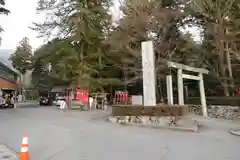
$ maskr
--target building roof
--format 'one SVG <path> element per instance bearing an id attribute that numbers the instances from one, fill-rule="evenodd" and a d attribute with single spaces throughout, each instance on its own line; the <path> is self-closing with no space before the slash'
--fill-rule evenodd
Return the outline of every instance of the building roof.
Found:
<path id="1" fill-rule="evenodd" d="M 8 49 L 0 49 L 0 66 L 1 66 L 6 69 L 10 72 L 17 75 L 20 75 L 18 71 L 14 69 L 12 65 L 12 61 L 9 59 L 11 54 L 15 51 L 14 50 Z"/>
<path id="2" fill-rule="evenodd" d="M 16 75 L 19 76 L 19 74 L 15 71 L 6 65 L 4 63 L 0 61 L 0 66 L 4 68 L 8 71 L 11 72 L 11 73 Z"/>

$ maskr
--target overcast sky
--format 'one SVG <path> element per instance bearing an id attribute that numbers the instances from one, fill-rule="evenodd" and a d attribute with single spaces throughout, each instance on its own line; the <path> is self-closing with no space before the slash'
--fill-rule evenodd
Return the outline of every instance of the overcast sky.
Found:
<path id="1" fill-rule="evenodd" d="M 43 39 L 41 39 L 37 38 L 37 33 L 27 27 L 31 26 L 32 22 L 38 22 L 43 21 L 43 17 L 40 16 L 36 14 L 36 8 L 38 0 L 6 0 L 6 6 L 4 6 L 12 12 L 7 16 L 0 16 L 1 20 L 0 24 L 1 24 L 4 30 L 4 31 L 1 35 L 2 39 L 2 43 L 0 47 L 0 49 L 15 49 L 18 44 L 18 43 L 23 37 L 27 37 L 30 39 L 30 43 L 34 49 L 38 48 L 44 42 Z M 114 12 L 116 15 L 116 12 L 117 6 L 113 7 Z"/>
<path id="2" fill-rule="evenodd" d="M 0 24 L 1 24 L 4 30 L 4 31 L 1 35 L 2 39 L 2 43 L 0 47 L 0 49 L 15 49 L 19 41 L 24 37 L 28 37 L 33 48 L 37 47 L 43 43 L 43 40 L 36 38 L 37 35 L 38 34 L 27 27 L 31 26 L 32 22 L 40 21 L 44 18 L 37 16 L 37 15 L 35 11 L 37 3 L 38 0 L 6 0 L 6 8 L 10 10 L 12 12 L 7 16 L 0 16 L 1 20 Z"/>

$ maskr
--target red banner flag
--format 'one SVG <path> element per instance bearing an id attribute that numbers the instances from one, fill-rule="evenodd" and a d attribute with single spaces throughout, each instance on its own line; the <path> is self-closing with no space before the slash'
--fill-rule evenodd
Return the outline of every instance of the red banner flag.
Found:
<path id="1" fill-rule="evenodd" d="M 89 97 L 88 96 L 88 90 L 80 89 L 76 89 L 76 100 L 78 100 L 82 102 L 83 103 L 87 104 L 88 102 Z"/>

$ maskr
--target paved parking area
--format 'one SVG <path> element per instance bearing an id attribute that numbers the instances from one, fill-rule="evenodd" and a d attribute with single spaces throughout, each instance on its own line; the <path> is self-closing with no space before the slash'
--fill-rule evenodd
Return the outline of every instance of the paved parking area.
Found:
<path id="1" fill-rule="evenodd" d="M 36 160 L 100 160 L 164 160 L 204 160 L 227 160 L 239 160 L 240 154 L 240 138 L 232 135 L 228 133 L 228 129 L 239 126 L 229 121 L 225 121 L 205 119 L 201 118 L 201 122 L 203 126 L 199 133 L 182 132 L 160 129 L 153 129 L 130 126 L 123 126 L 103 121 L 104 113 L 100 111 L 96 112 L 84 112 L 76 110 L 69 110 L 63 113 L 55 107 L 28 107 L 21 108 L 0 110 L 0 140 L 12 148 L 16 151 L 20 150 L 22 136 L 26 132 L 29 136 L 29 154 L 31 159 Z"/>

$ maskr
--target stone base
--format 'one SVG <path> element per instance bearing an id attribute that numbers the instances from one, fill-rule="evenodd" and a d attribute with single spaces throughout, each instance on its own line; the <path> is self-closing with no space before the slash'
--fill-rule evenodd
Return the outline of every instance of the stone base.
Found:
<path id="1" fill-rule="evenodd" d="M 121 105 L 120 104 L 112 106 L 112 115 L 115 116 L 126 116 L 126 115 L 138 117 L 139 116 L 155 116 L 162 117 L 177 116 L 175 117 L 185 116 L 189 114 L 189 107 L 184 105 L 176 105 L 160 104 L 155 105 L 157 106 L 152 106 L 134 105 Z"/>
<path id="2" fill-rule="evenodd" d="M 198 127 L 199 125 L 197 121 L 188 118 L 178 117 L 180 118 L 172 117 L 157 117 L 151 116 L 153 117 L 145 116 L 138 116 L 140 117 L 132 116 L 112 116 L 108 117 L 108 119 L 109 122 L 116 123 L 124 125 L 132 125 L 148 127 L 157 128 L 161 128 L 174 129 L 178 130 L 189 131 L 198 132 Z"/>

